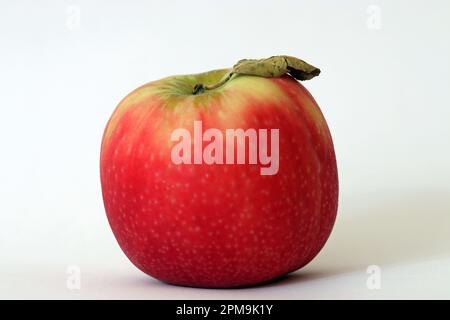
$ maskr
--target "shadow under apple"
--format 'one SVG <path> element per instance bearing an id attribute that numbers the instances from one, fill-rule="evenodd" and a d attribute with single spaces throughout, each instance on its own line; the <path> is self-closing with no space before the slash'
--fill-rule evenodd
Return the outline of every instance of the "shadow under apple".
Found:
<path id="1" fill-rule="evenodd" d="M 358 271 L 365 273 L 368 266 L 373 265 L 382 266 L 421 261 L 440 256 L 450 256 L 450 192 L 437 192 L 425 192 L 403 193 L 401 197 L 396 193 L 388 197 L 379 197 L 375 194 L 355 200 L 346 200 L 340 207 L 337 220 L 332 234 L 320 254 L 305 268 L 267 284 L 271 286 L 310 281 L 339 274 Z"/>

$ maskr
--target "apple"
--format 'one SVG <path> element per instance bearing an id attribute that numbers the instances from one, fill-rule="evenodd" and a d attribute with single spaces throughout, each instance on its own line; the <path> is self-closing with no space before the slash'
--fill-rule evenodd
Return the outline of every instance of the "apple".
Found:
<path id="1" fill-rule="evenodd" d="M 107 218 L 120 247 L 135 266 L 150 276 L 171 284 L 199 287 L 224 288 L 255 285 L 302 268 L 318 254 L 331 233 L 337 212 L 338 198 L 338 181 L 336 159 L 331 134 L 319 107 L 313 97 L 298 80 L 309 80 L 321 71 L 301 60 L 283 55 L 261 60 L 242 60 L 232 68 L 191 75 L 169 77 L 143 85 L 126 96 L 118 105 L 108 122 L 102 139 L 100 166 L 102 192 Z"/>

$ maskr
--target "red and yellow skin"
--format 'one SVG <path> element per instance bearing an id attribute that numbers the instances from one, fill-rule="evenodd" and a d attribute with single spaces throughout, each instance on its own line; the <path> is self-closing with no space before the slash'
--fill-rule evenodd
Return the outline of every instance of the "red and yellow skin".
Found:
<path id="1" fill-rule="evenodd" d="M 247 286 L 264 282 L 301 268 L 314 258 L 324 245 L 331 232 L 336 216 L 338 201 L 338 181 L 336 161 L 332 139 L 324 117 L 312 96 L 301 84 L 288 75 L 276 78 L 266 78 L 255 76 L 237 76 L 218 88 L 193 95 L 192 88 L 197 83 L 215 83 L 229 70 L 217 70 L 199 75 L 171 77 L 149 83 L 135 90 L 121 101 L 106 126 L 102 143 L 100 164 L 103 199 L 109 223 L 121 248 L 134 265 L 151 276 L 168 283 L 187 286 L 219 288 Z M 171 133 L 178 128 L 186 128 L 192 132 L 194 120 L 202 120 L 203 129 L 218 128 L 225 134 L 225 128 L 279 129 L 279 172 L 274 175 L 260 175 L 260 165 L 248 164 L 172 164 L 170 151 L 176 142 L 170 141 Z"/>

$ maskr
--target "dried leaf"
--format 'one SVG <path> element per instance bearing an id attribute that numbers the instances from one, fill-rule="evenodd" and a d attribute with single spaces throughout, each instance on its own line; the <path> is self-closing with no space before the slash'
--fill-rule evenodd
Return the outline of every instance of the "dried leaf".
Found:
<path id="1" fill-rule="evenodd" d="M 232 79 L 234 75 L 251 75 L 263 77 L 279 77 L 288 74 L 298 80 L 309 80 L 320 74 L 320 69 L 313 66 L 300 59 L 294 57 L 281 55 L 283 56 L 274 56 L 264 59 L 245 59 L 238 61 L 228 73 L 217 83 L 209 85 L 205 85 L 201 83 L 195 85 L 193 89 L 193 95 L 202 93 L 206 90 L 211 90 L 221 86 Z"/>
<path id="2" fill-rule="evenodd" d="M 247 75 L 252 75 L 266 77 L 277 77 L 288 74 L 299 80 L 308 80 L 320 74 L 320 70 L 300 59 L 289 56 L 274 56 L 264 59 L 244 59 L 239 61 L 232 69 L 232 73 Z"/>

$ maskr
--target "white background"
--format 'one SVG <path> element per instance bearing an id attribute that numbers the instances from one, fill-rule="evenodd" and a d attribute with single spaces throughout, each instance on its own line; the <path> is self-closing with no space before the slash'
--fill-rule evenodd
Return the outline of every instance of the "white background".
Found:
<path id="1" fill-rule="evenodd" d="M 0 1 L 0 298 L 164 298 L 243 299 L 352 298 L 450 298 L 450 47 L 448 33 L 450 29 L 450 5 L 448 1 L 236 1 Z M 288 54 L 300 57 L 321 68 L 322 75 L 304 84 L 316 98 L 328 122 L 334 138 L 340 177 L 340 205 L 335 229 L 325 248 L 309 266 L 283 279 L 260 287 L 234 290 L 211 290 L 175 287 L 158 282 L 134 268 L 118 247 L 107 222 L 102 203 L 99 176 L 99 153 L 102 131 L 113 109 L 123 96 L 143 83 L 170 75 L 200 72 L 231 66 L 239 59 L 268 57 L 275 54 Z M 381 272 L 381 290 L 372 290 L 367 285 L 369 265 L 379 265 Z M 81 289 L 72 291 L 67 287 L 68 269 L 72 264 L 81 271 Z"/>

